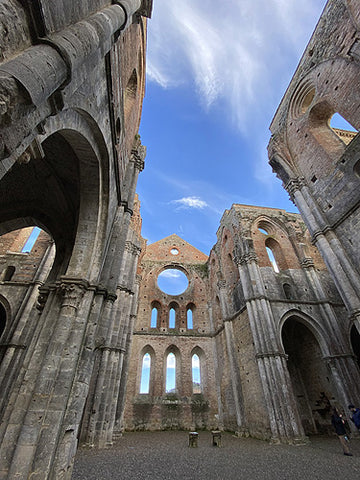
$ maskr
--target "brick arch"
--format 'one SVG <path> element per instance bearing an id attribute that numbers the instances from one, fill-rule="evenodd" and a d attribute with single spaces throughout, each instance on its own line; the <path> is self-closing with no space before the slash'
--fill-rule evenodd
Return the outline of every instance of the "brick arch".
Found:
<path id="1" fill-rule="evenodd" d="M 330 127 L 329 122 L 334 113 L 338 113 L 359 132 L 360 124 L 357 109 L 357 103 L 352 100 L 360 94 L 358 83 L 360 71 L 360 65 L 354 56 L 352 61 L 343 58 L 337 57 L 323 61 L 314 67 L 294 86 L 287 111 L 286 125 L 284 135 L 290 156 L 297 170 L 296 176 L 303 176 L 307 182 L 315 181 L 327 175 L 334 167 L 334 162 L 338 160 L 346 149 L 346 145 Z M 294 116 L 292 105 L 299 96 L 302 86 L 307 82 L 311 82 L 315 90 L 314 97 L 305 110 L 298 116 Z M 283 145 L 275 146 L 270 156 L 274 157 L 276 151 L 279 155 L 284 145 L 284 140 Z M 301 152 L 298 150 L 301 145 Z"/>
<path id="2" fill-rule="evenodd" d="M 300 268 L 300 265 L 296 250 L 290 238 L 289 232 L 289 228 L 279 221 L 281 220 L 271 219 L 264 215 L 263 215 L 254 220 L 251 231 L 254 247 L 258 257 L 260 267 L 265 266 L 272 266 L 267 252 L 266 247 L 270 248 L 274 255 L 276 261 L 280 270 L 287 270 L 291 265 L 291 268 Z M 260 232 L 259 228 L 264 229 L 267 233 Z"/>

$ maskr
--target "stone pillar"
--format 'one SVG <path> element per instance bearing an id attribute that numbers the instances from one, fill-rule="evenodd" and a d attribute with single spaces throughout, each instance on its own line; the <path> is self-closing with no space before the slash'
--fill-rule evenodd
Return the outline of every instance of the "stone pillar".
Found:
<path id="1" fill-rule="evenodd" d="M 238 360 L 236 353 L 236 347 L 235 349 L 233 326 L 231 320 L 227 320 L 228 314 L 228 305 L 226 281 L 224 280 L 218 280 L 218 288 L 221 312 L 224 320 L 224 326 L 227 350 L 231 372 L 232 386 L 236 414 L 236 418 L 238 429 L 237 434 L 240 436 L 247 435 L 246 428 L 241 381 L 240 376 Z"/>
<path id="2" fill-rule="evenodd" d="M 26 351 L 31 341 L 37 322 L 35 321 L 29 321 L 31 315 L 34 319 L 39 316 L 39 312 L 35 308 L 39 287 L 43 285 L 51 268 L 55 254 L 55 246 L 53 242 L 47 249 L 44 256 L 41 261 L 32 283 L 29 287 L 13 322 L 13 330 L 10 334 L 5 342 L 0 344 L 1 351 L 2 356 L 0 366 L 0 412 L 4 411 L 10 389 L 18 375 Z"/>
<path id="3" fill-rule="evenodd" d="M 328 302 L 316 269 L 311 258 L 304 258 L 301 263 L 306 275 L 309 279 L 309 285 L 315 285 L 313 293 L 319 302 L 319 307 L 322 317 L 324 326 L 329 334 L 329 339 L 336 338 L 337 341 L 329 345 L 330 355 L 325 357 L 329 371 L 333 374 L 334 383 L 337 389 L 338 397 L 343 403 L 345 410 L 349 403 L 354 403 L 349 398 L 360 398 L 360 380 L 359 369 L 349 343 L 349 338 L 345 336 L 344 329 L 341 321 L 336 314 L 332 305 Z"/>
<path id="4" fill-rule="evenodd" d="M 77 441 L 76 439 L 83 407 L 86 399 L 86 392 L 78 392 L 76 411 L 69 411 L 72 388 L 76 383 L 76 370 L 86 330 L 87 322 L 93 299 L 93 292 L 86 283 L 80 279 L 62 277 L 61 282 L 52 295 L 51 308 L 44 308 L 38 332 L 34 335 L 33 343 L 27 353 L 24 363 L 25 373 L 21 379 L 19 394 L 7 405 L 11 412 L 9 416 L 5 433 L 0 449 L 2 473 L 10 478 L 26 478 L 41 474 L 41 478 L 61 478 L 59 472 L 54 472 L 54 460 L 64 436 L 69 454 L 59 469 L 63 472 L 69 472 Z"/>
<path id="5" fill-rule="evenodd" d="M 134 284 L 134 295 L 132 300 L 131 311 L 129 318 L 129 322 L 124 350 L 125 350 L 122 370 L 118 397 L 116 407 L 115 420 L 113 438 L 115 438 L 123 433 L 123 418 L 125 405 L 128 373 L 128 367 L 131 354 L 132 336 L 135 322 L 137 317 L 138 303 L 138 299 L 141 277 L 137 274 Z"/>
<path id="6" fill-rule="evenodd" d="M 291 385 L 291 381 L 287 366 L 287 357 L 279 346 L 279 340 L 276 335 L 274 318 L 270 303 L 266 298 L 264 286 L 260 271 L 257 262 L 257 258 L 252 246 L 252 241 L 247 240 L 244 251 L 241 257 L 236 258 L 239 270 L 240 279 L 242 283 L 249 317 L 250 327 L 253 335 L 255 352 L 268 413 L 271 432 L 271 438 L 273 442 L 298 443 L 303 443 L 306 439 L 299 415 L 296 402 Z"/>
<path id="7" fill-rule="evenodd" d="M 218 423 L 217 427 L 223 430 L 224 426 L 223 415 L 223 408 L 221 396 L 221 379 L 219 374 L 219 370 L 218 357 L 219 357 L 217 349 L 217 340 L 216 335 L 213 342 L 213 352 L 214 364 L 216 383 L 216 388 L 218 407 Z M 215 334 L 215 332 L 212 307 L 211 303 L 208 303 L 208 309 L 209 317 L 211 332 Z"/>
<path id="8" fill-rule="evenodd" d="M 312 236 L 313 242 L 319 250 L 338 290 L 348 310 L 355 320 L 355 324 L 360 334 L 360 298 L 359 289 L 360 279 L 358 274 L 347 257 L 347 255 L 337 238 L 335 233 L 327 223 L 313 198 L 310 193 L 308 188 L 303 181 L 293 179 L 286 184 L 286 188 L 294 202 L 298 208 Z"/>
<path id="9" fill-rule="evenodd" d="M 88 431 L 85 435 L 85 442 L 91 446 L 104 447 L 112 444 L 116 414 L 116 410 L 121 382 L 124 356 L 129 334 L 129 326 L 131 322 L 131 308 L 133 303 L 134 291 L 129 288 L 134 288 L 134 283 L 140 249 L 127 240 L 122 258 L 122 263 L 118 273 L 119 286 L 116 291 L 116 296 L 109 297 L 105 302 L 105 310 L 100 328 L 98 332 L 97 363 L 95 385 L 87 409 L 89 413 Z"/>

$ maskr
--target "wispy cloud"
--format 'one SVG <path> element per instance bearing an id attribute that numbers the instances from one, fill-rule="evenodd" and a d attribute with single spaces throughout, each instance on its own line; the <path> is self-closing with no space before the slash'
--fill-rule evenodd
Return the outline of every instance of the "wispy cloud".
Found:
<path id="1" fill-rule="evenodd" d="M 242 132 L 251 130 L 250 121 L 257 115 L 266 116 L 266 102 L 278 102 L 280 98 L 274 99 L 273 86 L 285 88 L 296 65 L 289 65 L 288 57 L 299 58 L 326 0 L 251 0 L 228 0 L 221 2 L 210 0 L 181 0 L 183 1 L 156 0 L 149 30 L 148 69 L 149 78 L 165 88 L 169 88 L 181 84 L 193 83 L 205 108 L 209 107 L 220 100 L 227 105 L 226 111 Z M 314 21 L 309 25 L 309 17 Z M 271 113 L 275 106 L 271 105 Z"/>
<path id="2" fill-rule="evenodd" d="M 198 197 L 194 196 L 190 196 L 188 197 L 184 197 L 180 199 L 174 200 L 170 203 L 176 204 L 179 208 L 200 209 L 201 210 L 207 207 L 208 207 L 208 205 L 205 201 Z"/>
<path id="3" fill-rule="evenodd" d="M 166 269 L 168 270 L 164 270 L 161 274 L 162 277 L 170 279 L 177 279 L 181 277 L 181 273 L 175 269 Z"/>

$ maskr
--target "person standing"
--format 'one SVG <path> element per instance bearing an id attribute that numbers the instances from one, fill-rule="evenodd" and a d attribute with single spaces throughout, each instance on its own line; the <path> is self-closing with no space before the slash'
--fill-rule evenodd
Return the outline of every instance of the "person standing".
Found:
<path id="1" fill-rule="evenodd" d="M 360 431 L 360 408 L 356 408 L 354 405 L 350 404 L 348 407 L 351 413 L 350 417 L 351 421 L 355 424 L 356 428 Z"/>
<path id="2" fill-rule="evenodd" d="M 344 455 L 348 456 L 352 456 L 352 454 L 349 449 L 347 437 L 347 433 L 345 429 L 345 422 L 341 415 L 335 407 L 331 418 L 332 424 L 334 427 L 336 433 L 342 446 Z"/>

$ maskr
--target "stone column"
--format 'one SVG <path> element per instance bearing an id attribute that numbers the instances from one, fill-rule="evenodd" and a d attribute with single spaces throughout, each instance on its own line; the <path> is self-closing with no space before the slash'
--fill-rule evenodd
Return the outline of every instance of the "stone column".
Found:
<path id="1" fill-rule="evenodd" d="M 242 388 L 241 383 L 238 360 L 236 353 L 236 347 L 235 349 L 233 326 L 231 321 L 227 320 L 228 314 L 228 309 L 227 288 L 225 280 L 218 280 L 218 288 L 221 312 L 224 322 L 224 326 L 227 350 L 231 372 L 232 387 L 233 393 L 238 431 L 236 432 L 239 436 L 243 436 L 247 434 L 243 402 Z"/>
<path id="2" fill-rule="evenodd" d="M 348 310 L 355 320 L 355 324 L 360 334 L 360 298 L 359 289 L 360 279 L 358 274 L 353 267 L 335 233 L 323 218 L 322 214 L 304 182 L 300 180 L 290 180 L 285 187 L 298 208 L 312 236 L 313 242 L 319 250 L 338 290 Z"/>
<path id="3" fill-rule="evenodd" d="M 39 287 L 43 285 L 51 268 L 55 254 L 55 246 L 53 242 L 47 249 L 44 256 L 41 261 L 32 283 L 29 287 L 13 322 L 13 328 L 6 342 L 0 344 L 3 356 L 0 365 L 0 412 L 4 411 L 7 400 L 7 396 L 18 375 L 26 351 L 31 341 L 37 322 L 29 320 L 31 315 L 34 319 L 39 317 L 39 313 L 35 308 Z"/>
<path id="4" fill-rule="evenodd" d="M 131 313 L 129 317 L 129 323 L 127 331 L 125 346 L 124 350 L 125 350 L 122 370 L 118 397 L 116 406 L 115 419 L 113 438 L 121 435 L 123 428 L 123 419 L 125 404 L 127 386 L 128 368 L 131 354 L 132 336 L 135 323 L 137 317 L 138 303 L 138 299 L 141 277 L 137 275 L 134 284 L 134 294 L 131 306 Z"/>
<path id="5" fill-rule="evenodd" d="M 98 354 L 95 385 L 92 395 L 92 399 L 89 403 L 88 409 L 91 413 L 86 437 L 86 443 L 91 446 L 104 447 L 112 444 L 113 433 L 121 379 L 122 375 L 124 355 L 129 333 L 129 325 L 131 321 L 131 309 L 133 302 L 134 292 L 129 287 L 133 288 L 140 249 L 128 241 L 125 245 L 122 264 L 120 269 L 119 284 L 116 291 L 116 296 L 107 299 L 105 303 L 105 309 L 109 311 L 103 316 L 105 320 L 98 332 L 99 337 Z"/>
<path id="6" fill-rule="evenodd" d="M 2 472 L 10 478 L 26 478 L 41 474 L 41 478 L 60 478 L 60 473 L 53 470 L 55 457 L 64 435 L 70 453 L 61 467 L 61 472 L 70 471 L 72 458 L 75 452 L 80 418 L 86 397 L 86 391 L 77 396 L 77 412 L 69 412 L 69 400 L 76 377 L 76 369 L 82 348 L 88 318 L 92 303 L 93 293 L 86 283 L 80 279 L 62 277 L 61 282 L 53 296 L 50 309 L 44 309 L 40 330 L 34 340 L 34 346 L 30 348 L 24 363 L 25 374 L 21 380 L 21 388 L 14 402 L 8 404 L 11 411 L 3 441 L 0 448 Z"/>
<path id="7" fill-rule="evenodd" d="M 323 324 L 327 331 L 330 339 L 334 338 L 338 341 L 329 344 L 330 355 L 325 357 L 328 368 L 332 374 L 339 398 L 346 411 L 348 403 L 353 403 L 353 400 L 349 401 L 350 398 L 360 398 L 360 380 L 359 369 L 355 358 L 350 348 L 349 340 L 345 335 L 341 320 L 336 314 L 331 304 L 328 302 L 317 271 L 311 258 L 304 258 L 301 263 L 306 275 L 309 279 L 309 285 L 315 285 L 313 293 L 319 302 L 319 307 L 323 320 Z"/>
<path id="8" fill-rule="evenodd" d="M 218 407 L 218 428 L 222 430 L 224 427 L 223 412 L 223 408 L 221 396 L 221 379 L 219 373 L 219 368 L 218 357 L 219 357 L 217 349 L 217 340 L 216 335 L 213 341 L 213 352 L 214 364 L 216 383 L 216 388 Z M 212 307 L 211 303 L 208 303 L 208 307 L 209 317 L 211 332 L 215 334 L 215 332 Z"/>
<path id="9" fill-rule="evenodd" d="M 244 251 L 241 257 L 236 258 L 239 269 L 239 273 L 242 284 L 249 317 L 250 327 L 253 335 L 255 352 L 268 413 L 272 439 L 273 442 L 298 443 L 303 443 L 306 439 L 299 415 L 296 402 L 291 385 L 291 381 L 287 366 L 287 357 L 279 346 L 279 340 L 276 335 L 274 318 L 270 303 L 266 298 L 264 286 L 260 271 L 257 262 L 257 258 L 252 246 L 252 241 L 248 240 L 245 245 Z"/>

